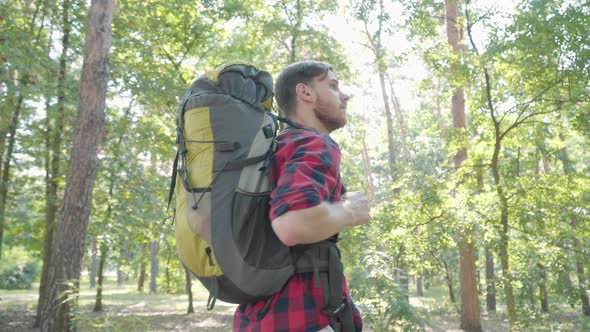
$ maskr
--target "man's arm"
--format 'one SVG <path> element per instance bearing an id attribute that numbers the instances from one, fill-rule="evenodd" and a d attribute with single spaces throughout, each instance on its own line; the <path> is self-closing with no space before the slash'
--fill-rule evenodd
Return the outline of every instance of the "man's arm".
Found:
<path id="1" fill-rule="evenodd" d="M 325 240 L 348 227 L 366 224 L 371 220 L 368 202 L 362 193 L 358 192 L 350 192 L 343 195 L 340 201 L 332 203 L 326 201 L 316 206 L 299 210 L 292 210 L 276 218 L 272 222 L 272 227 L 274 231 L 283 244 L 290 246 L 301 244 L 313 243 Z"/>

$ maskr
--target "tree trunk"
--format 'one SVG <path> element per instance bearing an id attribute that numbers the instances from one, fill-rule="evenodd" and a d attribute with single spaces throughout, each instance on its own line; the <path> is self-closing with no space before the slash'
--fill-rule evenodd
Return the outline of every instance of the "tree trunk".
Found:
<path id="1" fill-rule="evenodd" d="M 90 284 L 90 288 L 92 288 L 96 287 L 96 277 L 99 266 L 97 250 L 97 241 L 95 237 L 94 237 L 92 241 L 91 254 L 91 261 L 89 274 Z"/>
<path id="2" fill-rule="evenodd" d="M 490 250 L 487 248 L 485 249 L 486 261 L 486 303 L 487 311 L 492 313 L 496 313 L 496 292 L 494 270 L 494 261 L 493 256 Z"/>
<path id="3" fill-rule="evenodd" d="M 142 257 L 142 262 L 141 262 L 139 274 L 137 291 L 139 292 L 143 292 L 144 288 L 145 281 L 146 275 L 146 265 L 145 260 L 144 262 Z"/>
<path id="4" fill-rule="evenodd" d="M 417 296 L 422 297 L 424 296 L 423 286 L 422 275 L 418 275 L 416 280 Z"/>
<path id="5" fill-rule="evenodd" d="M 481 327 L 480 316 L 479 301 L 477 289 L 476 271 L 476 264 L 474 252 L 475 248 L 472 242 L 467 242 L 464 248 L 460 248 L 460 265 L 461 300 L 461 322 L 460 329 L 467 331 L 482 331 Z"/>
<path id="6" fill-rule="evenodd" d="M 77 314 L 77 298 L 80 274 L 84 249 L 84 244 L 89 218 L 93 184 L 97 169 L 98 149 L 104 130 L 104 112 L 108 77 L 109 55 L 112 34 L 111 25 L 115 4 L 113 0 L 92 0 L 87 21 L 87 33 L 85 43 L 85 50 L 80 87 L 80 103 L 78 109 L 78 117 L 74 134 L 73 144 L 64 197 L 54 241 L 49 269 L 45 299 L 42 303 L 41 314 L 41 331 L 76 331 L 73 319 Z"/>
<path id="7" fill-rule="evenodd" d="M 186 291 L 188 295 L 188 308 L 187 313 L 194 313 L 193 303 L 192 284 L 192 276 L 190 271 L 185 267 L 184 267 L 186 279 Z"/>
<path id="8" fill-rule="evenodd" d="M 371 205 L 375 202 L 375 191 L 372 176 L 371 166 L 368 152 L 368 148 L 366 142 L 366 132 L 362 131 L 362 144 L 363 142 L 362 152 L 363 168 L 365 176 L 367 183 L 368 199 Z"/>
<path id="9" fill-rule="evenodd" d="M 106 257 L 108 252 L 108 248 L 105 244 L 101 244 L 100 257 L 100 261 L 98 265 L 98 284 L 96 296 L 95 305 L 93 311 L 98 312 L 102 311 L 102 293 L 104 277 L 104 266 L 106 262 Z"/>
<path id="10" fill-rule="evenodd" d="M 391 97 L 391 99 L 395 115 L 400 131 L 400 138 L 402 157 L 402 161 L 406 167 L 409 163 L 409 152 L 407 144 L 407 128 L 406 128 L 404 115 L 394 90 L 393 81 L 389 78 Z"/>
<path id="11" fill-rule="evenodd" d="M 542 312 L 549 312 L 548 298 L 547 285 L 547 272 L 546 267 L 539 263 L 538 265 L 540 272 L 540 279 L 539 288 L 541 307 Z"/>
<path id="12" fill-rule="evenodd" d="M 54 125 L 49 125 L 46 130 L 47 163 L 46 167 L 46 203 L 43 264 L 40 283 L 37 311 L 34 327 L 40 327 L 40 311 L 43 302 L 47 301 L 46 296 L 47 281 L 56 227 L 56 219 L 58 212 L 59 203 L 58 192 L 58 186 L 60 174 L 61 146 L 61 139 L 64 126 L 65 110 L 65 90 L 67 75 L 67 54 L 70 47 L 69 41 L 71 28 L 71 23 L 69 18 L 70 6 L 70 0 L 64 0 L 62 4 L 62 46 L 59 64 L 58 80 L 57 85 L 57 112 L 53 117 L 48 100 L 47 105 L 47 122 L 51 123 L 54 117 L 55 122 Z M 47 47 L 51 50 L 51 44 Z M 46 96 L 47 100 L 51 97 Z"/>
<path id="13" fill-rule="evenodd" d="M 573 240 L 575 252 L 575 265 L 578 283 L 580 298 L 582 305 L 582 313 L 586 316 L 590 316 L 590 303 L 587 291 L 586 280 L 584 265 L 584 259 L 581 254 L 582 248 L 580 241 L 577 237 L 574 237 Z M 571 222 L 573 230 L 577 228 L 577 220 L 573 217 Z"/>
<path id="14" fill-rule="evenodd" d="M 382 95 L 386 117 L 387 124 L 388 144 L 388 151 L 390 171 L 394 181 L 397 180 L 397 172 L 396 167 L 397 163 L 397 159 L 395 147 L 395 141 L 393 127 L 393 119 L 385 84 L 385 68 L 378 68 L 379 72 L 378 74 L 380 82 Z"/>
<path id="15" fill-rule="evenodd" d="M 157 254 L 158 254 L 158 241 L 154 241 L 150 243 L 151 254 L 151 258 L 150 281 L 150 293 L 156 293 L 157 291 L 157 278 L 159 267 L 159 262 Z"/>
<path id="16" fill-rule="evenodd" d="M 409 280 L 408 265 L 405 260 L 405 246 L 401 244 L 398 248 L 399 255 L 397 256 L 396 267 L 397 265 L 398 282 L 403 294 L 403 300 L 407 303 L 409 303 Z"/>
<path id="17" fill-rule="evenodd" d="M 509 210 L 508 201 L 500 178 L 499 167 L 499 157 L 501 146 L 500 122 L 494 122 L 496 139 L 492 158 L 491 167 L 497 194 L 500 202 L 500 226 L 501 224 L 499 253 L 502 272 L 502 280 L 505 294 L 505 298 L 508 316 L 511 323 L 511 326 L 516 320 L 516 308 L 512 284 L 512 279 L 509 264 L 508 246 L 509 242 L 508 225 L 508 214 Z"/>
<path id="18" fill-rule="evenodd" d="M 303 22 L 303 10 L 301 0 L 297 0 L 296 5 L 296 10 L 295 17 L 296 19 L 291 36 L 291 40 L 290 45 L 291 43 L 290 56 L 290 63 L 293 63 L 297 61 L 297 55 L 298 39 L 301 32 L 301 26 Z M 290 14 L 286 12 L 287 16 L 291 16 Z M 286 6 L 284 11 L 287 11 Z"/>
<path id="19" fill-rule="evenodd" d="M 18 99 L 8 130 L 8 144 L 2 164 L 2 175 L 0 185 L 0 259 L 1 259 L 3 236 L 5 217 L 6 205 L 8 193 L 8 188 L 10 177 L 10 166 L 16 138 L 16 130 L 18 126 L 20 114 L 23 106 L 23 96 L 21 95 Z"/>
<path id="20" fill-rule="evenodd" d="M 123 271 L 121 269 L 121 265 L 119 264 L 117 264 L 117 287 L 122 287 L 123 285 L 123 277 L 124 279 Z"/>
<path id="21" fill-rule="evenodd" d="M 480 312 L 477 287 L 475 249 L 470 233 L 474 233 L 470 230 L 466 230 L 469 232 L 459 240 L 460 262 L 461 309 L 461 319 L 460 328 L 466 331 L 481 331 Z M 452 112 L 453 126 L 459 134 L 460 140 L 460 144 L 453 158 L 455 169 L 457 172 L 467 158 L 466 137 L 466 127 L 465 104 L 464 92 L 462 87 L 452 83 L 454 89 L 452 99 Z M 445 0 L 445 13 L 448 44 L 452 46 L 454 54 L 460 59 L 462 54 L 462 36 L 461 31 L 457 23 L 458 17 L 458 8 L 456 0 Z M 450 76 L 457 75 L 459 62 L 451 66 Z"/>
<path id="22" fill-rule="evenodd" d="M 447 263 L 443 259 L 443 263 L 445 271 L 445 278 L 447 285 L 448 288 L 450 301 L 453 303 L 457 303 L 456 302 L 453 285 L 452 275 Z"/>

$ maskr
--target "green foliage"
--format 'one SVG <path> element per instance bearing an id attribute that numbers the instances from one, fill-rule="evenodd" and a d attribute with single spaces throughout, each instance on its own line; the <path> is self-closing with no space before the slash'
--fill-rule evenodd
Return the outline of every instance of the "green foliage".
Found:
<path id="1" fill-rule="evenodd" d="M 40 266 L 39 261 L 33 258 L 25 249 L 18 247 L 14 247 L 7 250 L 3 251 L 2 264 L 0 267 L 0 289 L 30 289 L 34 280 L 40 275 Z"/>
<path id="2" fill-rule="evenodd" d="M 349 276 L 349 280 L 354 284 L 353 295 L 361 299 L 358 305 L 361 309 L 364 318 L 372 330 L 377 331 L 424 331 L 424 320 L 418 313 L 404 298 L 407 294 L 400 288 L 396 279 L 395 263 L 390 255 L 384 252 L 368 250 L 363 253 L 365 257 L 361 265 L 355 266 Z"/>

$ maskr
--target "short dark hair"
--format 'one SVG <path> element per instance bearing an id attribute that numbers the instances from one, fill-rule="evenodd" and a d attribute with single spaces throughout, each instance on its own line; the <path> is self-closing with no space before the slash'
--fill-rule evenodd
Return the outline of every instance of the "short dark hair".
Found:
<path id="1" fill-rule="evenodd" d="M 332 65 L 323 62 L 308 60 L 294 63 L 286 67 L 279 75 L 276 81 L 275 88 L 275 98 L 278 105 L 286 117 L 289 117 L 295 111 L 296 95 L 296 88 L 297 84 L 302 83 L 308 84 L 315 78 L 319 76 L 326 75 L 333 69 Z"/>

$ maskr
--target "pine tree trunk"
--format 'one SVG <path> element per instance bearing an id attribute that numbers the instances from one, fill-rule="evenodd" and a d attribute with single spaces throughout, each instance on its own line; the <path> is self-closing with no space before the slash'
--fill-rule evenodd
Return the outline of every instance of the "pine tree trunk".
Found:
<path id="1" fill-rule="evenodd" d="M 187 313 L 194 313 L 193 303 L 192 284 L 192 276 L 190 271 L 185 267 L 184 267 L 186 279 L 186 291 L 188 295 L 188 306 Z"/>
<path id="2" fill-rule="evenodd" d="M 2 160 L 2 175 L 0 185 L 0 260 L 1 258 L 2 248 L 6 206 L 8 193 L 8 188 L 10 177 L 10 166 L 16 138 L 16 130 L 19 123 L 19 119 L 23 104 L 23 98 L 21 94 L 18 99 L 14 112 L 13 111 L 11 122 L 8 129 L 8 145 L 4 156 L 4 160 Z"/>
<path id="3" fill-rule="evenodd" d="M 447 263 L 443 259 L 443 264 L 445 271 L 445 279 L 447 284 L 449 295 L 450 300 L 452 303 L 456 303 L 456 302 L 453 285 L 452 275 Z"/>
<path id="4" fill-rule="evenodd" d="M 539 288 L 541 307 L 542 312 L 546 312 L 545 313 L 549 312 L 548 296 L 547 287 L 547 271 L 546 267 L 541 264 L 538 264 L 538 265 L 540 272 L 540 279 Z"/>
<path id="5" fill-rule="evenodd" d="M 577 236 L 572 237 L 573 243 L 573 247 L 575 251 L 575 269 L 578 280 L 579 294 L 582 305 L 582 313 L 586 316 L 590 316 L 590 302 L 587 291 L 587 280 L 584 270 L 584 258 L 581 253 L 582 249 L 581 243 Z M 569 160 L 568 152 L 565 143 L 565 137 L 561 131 L 559 134 L 560 139 L 564 144 L 564 146 L 560 152 L 560 158 L 562 162 L 564 170 L 564 174 L 567 176 L 575 171 Z M 572 233 L 576 235 L 577 225 L 577 221 L 575 217 L 571 217 L 570 225 L 572 229 Z"/>
<path id="6" fill-rule="evenodd" d="M 48 126 L 46 130 L 47 163 L 46 167 L 46 203 L 43 264 L 40 283 L 37 311 L 34 327 L 40 327 L 40 310 L 43 302 L 47 301 L 46 296 L 46 287 L 56 228 L 56 220 L 59 210 L 58 186 L 60 174 L 61 145 L 65 114 L 65 89 L 67 77 L 67 54 L 70 47 L 70 38 L 71 24 L 69 16 L 70 10 L 70 0 L 64 0 L 62 3 L 62 46 L 59 65 L 57 88 L 57 112 L 53 117 L 47 101 L 47 122 L 50 123 L 54 120 L 54 124 Z"/>
<path id="7" fill-rule="evenodd" d="M 150 281 L 150 293 L 156 293 L 157 291 L 157 278 L 159 267 L 159 262 L 157 254 L 158 254 L 158 243 L 159 242 L 155 241 L 150 243 L 151 254 L 151 258 Z"/>
<path id="8" fill-rule="evenodd" d="M 405 118 L 398 99 L 395 93 L 393 85 L 393 80 L 389 79 L 390 85 L 391 99 L 395 115 L 400 131 L 400 141 L 402 156 L 402 161 L 406 167 L 409 163 L 409 152 L 407 144 L 407 129 L 405 123 Z"/>
<path id="9" fill-rule="evenodd" d="M 145 281 L 146 275 L 146 263 L 143 261 L 142 260 L 140 267 L 138 282 L 137 291 L 139 292 L 143 292 L 144 288 Z"/>
<path id="10" fill-rule="evenodd" d="M 104 130 L 104 113 L 108 76 L 109 54 L 112 34 L 111 25 L 115 4 L 113 0 L 92 0 L 87 21 L 87 31 L 80 89 L 80 103 L 78 109 L 78 117 L 74 134 L 73 144 L 64 197 L 54 241 L 48 275 L 45 299 L 41 306 L 41 332 L 56 331 L 65 332 L 77 330 L 73 319 L 77 316 L 77 302 L 80 273 L 84 251 L 84 244 L 89 218 L 93 184 L 97 169 L 98 149 Z"/>
<path id="11" fill-rule="evenodd" d="M 495 282 L 494 261 L 493 256 L 490 250 L 486 248 L 485 252 L 486 258 L 486 303 L 487 311 L 491 313 L 496 313 L 496 291 Z"/>
<path id="12" fill-rule="evenodd" d="M 582 313 L 586 316 L 590 316 L 590 303 L 588 294 L 587 290 L 588 290 L 584 266 L 584 260 L 581 253 L 582 249 L 580 241 L 577 237 L 573 237 L 574 247 L 576 251 L 575 258 L 575 263 L 576 273 L 578 280 L 579 294 L 582 305 Z M 577 220 L 574 218 L 572 218 L 572 228 L 576 230 L 577 224 Z"/>
<path id="13" fill-rule="evenodd" d="M 123 272 L 121 269 L 121 265 L 119 264 L 117 264 L 117 287 L 119 287 L 119 288 L 123 286 L 123 281 L 124 277 Z"/>
<path id="14" fill-rule="evenodd" d="M 501 182 L 499 170 L 499 157 L 501 146 L 500 122 L 495 122 L 495 135 L 496 141 L 492 158 L 491 167 L 495 185 L 500 204 L 500 223 L 501 227 L 500 234 L 500 242 L 499 249 L 500 263 L 502 271 L 502 280 L 504 289 L 507 312 L 511 325 L 516 321 L 516 307 L 512 284 L 512 280 L 509 263 L 508 246 L 509 242 L 508 223 L 508 199 L 504 192 L 504 188 Z"/>
<path id="15" fill-rule="evenodd" d="M 469 234 L 465 234 L 459 242 L 460 260 L 461 311 L 461 319 L 460 328 L 466 331 L 481 331 L 480 312 L 477 287 L 475 249 L 474 243 Z M 467 159 L 466 137 L 465 128 L 466 130 L 465 100 L 463 88 L 453 83 L 452 110 L 453 127 L 460 133 L 461 141 L 453 159 L 456 172 L 462 167 L 463 162 Z M 459 59 L 461 58 L 462 52 L 462 36 L 461 31 L 457 23 L 459 10 L 456 0 L 445 0 L 445 12 L 447 35 L 448 42 Z M 459 63 L 452 65 L 450 75 L 455 75 L 458 71 L 457 67 Z"/>
<path id="16" fill-rule="evenodd" d="M 395 142 L 393 126 L 393 119 L 385 84 L 385 69 L 379 68 L 379 72 L 378 74 L 380 83 L 385 112 L 386 116 L 388 140 L 388 147 L 389 165 L 391 174 L 394 181 L 398 178 L 396 169 L 397 163 L 397 159 L 395 147 Z"/>
<path id="17" fill-rule="evenodd" d="M 423 286 L 422 275 L 420 274 L 417 278 L 416 280 L 417 296 L 422 297 L 424 296 Z"/>
<path id="18" fill-rule="evenodd" d="M 103 310 L 102 301 L 102 293 L 104 277 L 104 267 L 106 262 L 106 258 L 108 250 L 107 246 L 102 243 L 100 253 L 100 261 L 98 265 L 98 284 L 95 302 L 95 305 L 93 311 L 95 312 L 99 312 Z"/>
<path id="19" fill-rule="evenodd" d="M 473 242 L 469 242 L 465 244 L 466 248 L 461 248 L 460 251 L 461 290 L 461 295 L 462 299 L 461 304 L 461 329 L 467 331 L 482 331 L 481 326 L 478 294 L 477 290 L 476 269 L 476 265 Z"/>
<path id="20" fill-rule="evenodd" d="M 366 142 L 366 132 L 363 131 L 362 136 L 362 144 L 363 142 L 362 153 L 363 167 L 365 178 L 366 178 L 368 195 L 368 199 L 371 204 L 375 202 L 375 191 L 372 178 L 372 174 L 370 161 L 368 152 L 368 148 Z"/>
<path id="21" fill-rule="evenodd" d="M 98 256 L 97 251 L 97 242 L 96 238 L 92 238 L 91 257 L 91 262 L 89 274 L 90 284 L 90 288 L 92 288 L 96 287 L 96 281 L 97 271 L 99 268 Z"/>

